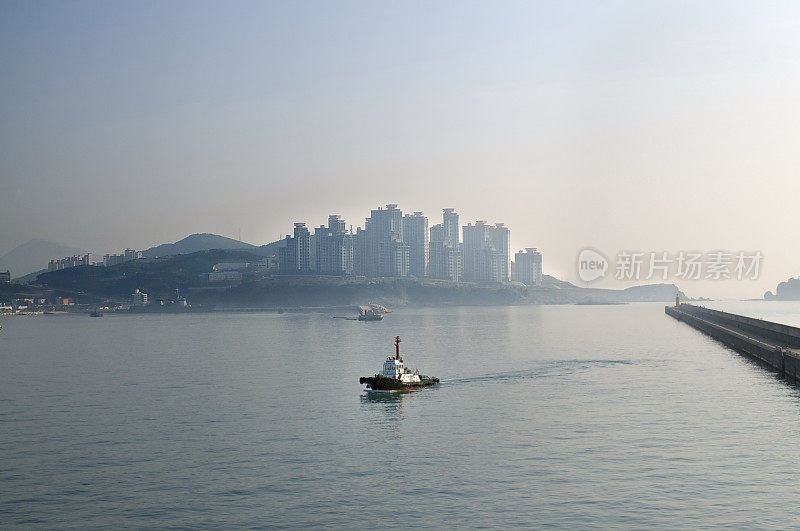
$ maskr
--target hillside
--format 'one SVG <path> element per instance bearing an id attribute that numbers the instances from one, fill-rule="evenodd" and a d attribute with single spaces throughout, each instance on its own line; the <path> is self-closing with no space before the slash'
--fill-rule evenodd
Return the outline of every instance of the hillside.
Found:
<path id="1" fill-rule="evenodd" d="M 279 240 L 250 250 L 263 257 L 272 257 L 277 258 L 278 254 L 278 250 L 286 245 L 286 240 Z"/>
<path id="2" fill-rule="evenodd" d="M 69 290 L 88 293 L 102 297 L 127 299 L 135 289 L 140 289 L 151 294 L 155 297 L 164 297 L 172 295 L 175 289 L 185 290 L 193 287 L 205 285 L 199 275 L 209 272 L 214 264 L 224 261 L 259 261 L 262 257 L 244 250 L 211 250 L 162 258 L 134 260 L 110 267 L 94 266 L 83 266 L 57 271 L 43 273 L 37 277 L 37 284 L 47 288 Z"/>
<path id="3" fill-rule="evenodd" d="M 261 258 L 255 250 L 211 250 L 164 258 L 142 259 L 107 268 L 86 266 L 38 275 L 38 284 L 49 289 L 73 290 L 98 296 L 125 300 L 137 288 L 147 292 L 153 299 L 173 296 L 175 288 L 181 290 L 196 306 L 251 307 L 315 306 L 361 304 L 367 301 L 378 302 L 391 306 L 404 305 L 457 305 L 488 304 L 492 305 L 589 303 L 594 304 L 652 301 L 672 302 L 678 290 L 674 285 L 651 285 L 619 290 L 583 288 L 546 276 L 542 286 L 526 286 L 518 283 L 498 284 L 478 284 L 456 283 L 426 279 L 376 279 L 325 277 L 272 277 L 250 272 L 238 286 L 210 285 L 201 279 L 201 274 L 209 272 L 214 264 L 224 261 L 257 261 Z"/>
<path id="4" fill-rule="evenodd" d="M 577 287 L 527 286 L 515 283 L 503 284 L 470 284 L 431 280 L 401 279 L 358 279 L 306 278 L 293 277 L 284 279 L 278 278 L 249 282 L 221 291 L 199 291 L 192 294 L 192 302 L 220 307 L 287 307 L 352 305 L 375 302 L 388 306 L 496 305 L 559 304 L 608 304 L 647 301 L 673 302 L 678 289 L 673 285 L 670 291 L 658 286 L 642 286 L 637 291 L 586 289 Z"/>
<path id="5" fill-rule="evenodd" d="M 142 254 L 144 258 L 155 258 L 194 253 L 200 251 L 205 251 L 215 249 L 229 250 L 232 249 L 255 249 L 256 246 L 233 239 L 213 234 L 205 233 L 199 233 L 190 235 L 183 239 L 173 243 L 162 244 L 143 251 Z"/>

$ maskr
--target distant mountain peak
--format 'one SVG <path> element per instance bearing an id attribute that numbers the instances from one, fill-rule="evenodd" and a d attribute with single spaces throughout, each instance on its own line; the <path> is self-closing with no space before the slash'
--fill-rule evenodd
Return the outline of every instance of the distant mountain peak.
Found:
<path id="1" fill-rule="evenodd" d="M 143 257 L 150 258 L 187 254 L 215 249 L 231 250 L 232 249 L 251 249 L 256 246 L 230 238 L 210 233 L 195 233 L 173 243 L 159 245 L 143 251 Z"/>
<path id="2" fill-rule="evenodd" d="M 0 271 L 10 270 L 12 278 L 17 278 L 42 269 L 46 268 L 50 260 L 84 253 L 85 251 L 79 248 L 40 239 L 32 239 L 16 247 L 0 257 Z"/>

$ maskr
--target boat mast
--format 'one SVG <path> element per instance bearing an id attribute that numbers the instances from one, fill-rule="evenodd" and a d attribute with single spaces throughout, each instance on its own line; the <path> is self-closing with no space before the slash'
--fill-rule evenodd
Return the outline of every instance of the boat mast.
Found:
<path id="1" fill-rule="evenodd" d="M 401 340 L 399 336 L 396 336 L 395 340 L 396 352 L 396 359 L 398 360 L 400 359 L 399 346 Z"/>

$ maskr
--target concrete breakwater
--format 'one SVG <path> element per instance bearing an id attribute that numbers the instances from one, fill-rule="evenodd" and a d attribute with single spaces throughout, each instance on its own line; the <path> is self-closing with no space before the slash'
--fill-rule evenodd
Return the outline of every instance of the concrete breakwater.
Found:
<path id="1" fill-rule="evenodd" d="M 735 350 L 758 360 L 795 381 L 800 382 L 800 328 L 686 304 L 665 307 L 665 313 L 711 336 Z"/>

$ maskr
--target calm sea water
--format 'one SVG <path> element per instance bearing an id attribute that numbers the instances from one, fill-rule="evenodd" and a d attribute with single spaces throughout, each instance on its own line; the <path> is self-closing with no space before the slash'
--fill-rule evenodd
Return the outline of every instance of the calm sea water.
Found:
<path id="1" fill-rule="evenodd" d="M 0 346 L 0 527 L 13 527 L 385 527 L 681 527 L 706 525 L 791 528 L 800 526 L 800 390 L 664 313 L 660 303 L 619 306 L 580 306 L 402 309 L 376 324 L 342 321 L 325 314 L 234 314 L 151 316 L 48 316 L 3 318 Z M 443 380 L 439 387 L 405 395 L 370 397 L 363 393 L 357 378 L 377 371 L 399 333 L 407 363 Z M 800 324 L 800 304 L 732 303 L 738 311 Z"/>

